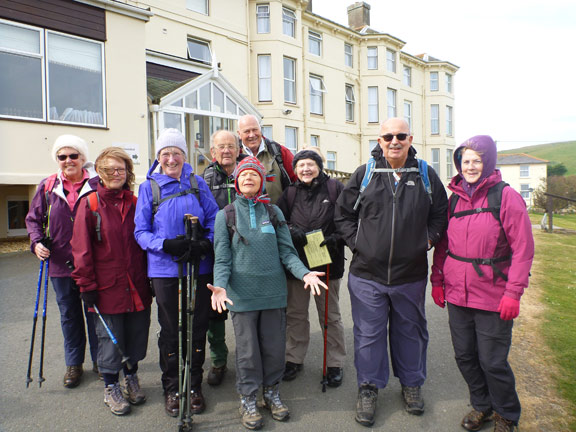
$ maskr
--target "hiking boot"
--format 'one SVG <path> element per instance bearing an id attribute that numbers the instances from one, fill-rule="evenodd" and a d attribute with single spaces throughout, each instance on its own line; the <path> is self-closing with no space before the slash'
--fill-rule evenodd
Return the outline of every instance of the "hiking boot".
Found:
<path id="1" fill-rule="evenodd" d="M 511 420 L 506 419 L 497 413 L 494 413 L 494 432 L 511 432 L 518 431 L 517 425 Z"/>
<path id="2" fill-rule="evenodd" d="M 222 383 L 225 373 L 227 369 L 226 365 L 219 367 L 212 367 L 208 374 L 207 379 L 207 383 L 212 386 L 218 386 Z"/>
<path id="3" fill-rule="evenodd" d="M 206 408 L 205 399 L 202 393 L 201 388 L 197 388 L 190 391 L 190 408 L 192 414 L 200 414 L 204 412 Z"/>
<path id="4" fill-rule="evenodd" d="M 146 397 L 139 384 L 139 380 L 137 374 L 124 376 L 123 385 L 123 393 L 127 401 L 131 404 L 136 405 L 140 405 L 146 401 Z"/>
<path id="5" fill-rule="evenodd" d="M 285 381 L 290 381 L 296 378 L 296 375 L 303 369 L 303 365 L 287 361 L 285 367 L 285 369 L 284 374 L 282 379 Z"/>
<path id="6" fill-rule="evenodd" d="M 367 383 L 363 383 L 359 388 L 356 409 L 356 413 L 355 420 L 364 426 L 371 426 L 374 424 L 374 420 L 377 402 L 378 390 L 374 384 Z"/>
<path id="7" fill-rule="evenodd" d="M 71 366 L 67 366 L 67 369 L 63 379 L 63 383 L 64 387 L 69 388 L 73 388 L 77 387 L 80 383 L 82 374 L 83 374 L 83 369 L 82 365 L 73 365 Z"/>
<path id="8" fill-rule="evenodd" d="M 414 387 L 406 386 L 402 386 L 402 394 L 405 405 L 405 410 L 409 413 L 415 415 L 421 415 L 424 411 L 424 403 L 423 399 L 421 395 L 421 387 L 419 386 Z"/>
<path id="9" fill-rule="evenodd" d="M 250 395 L 240 395 L 240 403 L 239 412 L 242 417 L 241 422 L 244 427 L 250 430 L 257 430 L 263 427 L 263 420 L 262 416 L 259 411 L 257 405 L 257 400 L 256 391 Z"/>
<path id="10" fill-rule="evenodd" d="M 338 387 L 342 384 L 343 376 L 343 369 L 339 367 L 328 367 L 327 370 L 327 385 L 331 387 Z"/>
<path id="11" fill-rule="evenodd" d="M 179 395 L 175 392 L 165 392 L 164 397 L 165 395 L 165 410 L 168 415 L 172 417 L 177 417 L 179 414 Z"/>
<path id="12" fill-rule="evenodd" d="M 104 399 L 104 403 L 108 406 L 113 414 L 118 415 L 123 415 L 129 413 L 131 410 L 130 405 L 124 397 L 121 389 L 119 383 L 108 385 L 105 389 Z"/>
<path id="13" fill-rule="evenodd" d="M 478 431 L 483 427 L 484 423 L 492 419 L 492 410 L 480 411 L 473 409 L 463 418 L 461 424 L 463 428 L 469 431 Z"/>
<path id="14" fill-rule="evenodd" d="M 284 421 L 288 419 L 290 414 L 287 406 L 281 401 L 279 391 L 279 382 L 277 384 L 263 388 L 263 394 L 264 408 L 271 410 L 272 418 L 277 421 Z"/>

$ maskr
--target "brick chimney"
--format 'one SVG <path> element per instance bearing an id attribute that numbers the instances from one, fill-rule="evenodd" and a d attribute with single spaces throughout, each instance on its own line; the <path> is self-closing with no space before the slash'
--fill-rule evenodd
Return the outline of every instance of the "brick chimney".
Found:
<path id="1" fill-rule="evenodd" d="M 348 26 L 354 30 L 359 30 L 364 27 L 370 25 L 370 5 L 364 2 L 356 2 L 347 8 L 348 18 Z"/>

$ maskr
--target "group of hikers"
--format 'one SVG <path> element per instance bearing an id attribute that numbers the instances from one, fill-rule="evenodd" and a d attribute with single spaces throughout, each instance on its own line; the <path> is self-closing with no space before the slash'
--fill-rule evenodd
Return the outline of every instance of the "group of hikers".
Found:
<path id="1" fill-rule="evenodd" d="M 166 414 L 177 418 L 184 410 L 197 415 L 207 409 L 202 387 L 207 339 L 212 363 L 206 379 L 210 386 L 219 386 L 229 368 L 224 323 L 230 314 L 235 336 L 235 373 L 242 426 L 259 430 L 264 424 L 259 406 L 269 410 L 274 421 L 286 421 L 291 413 L 280 397 L 279 383 L 295 379 L 302 370 L 310 339 L 309 304 L 312 293 L 325 339 L 324 384 L 333 388 L 342 385 L 346 352 L 339 300 L 346 245 L 352 251 L 348 281 L 354 327 L 354 361 L 358 391 L 355 420 L 366 427 L 375 424 L 378 392 L 389 384 L 389 357 L 408 413 L 420 416 L 425 410 L 421 388 L 425 382 L 428 335 L 424 304 L 428 275 L 428 251 L 434 248 L 431 279 L 433 300 L 439 307 L 447 307 L 456 362 L 469 388 L 472 410 L 462 418 L 461 427 L 474 432 L 493 419 L 495 432 L 516 430 L 520 416 L 520 404 L 508 359 L 513 327 L 535 252 L 530 223 L 523 198 L 503 181 L 496 165 L 496 143 L 486 134 L 468 139 L 453 152 L 457 173 L 449 184 L 451 199 L 436 172 L 416 155 L 408 122 L 397 117 L 384 121 L 369 161 L 354 172 L 345 185 L 324 173 L 324 158 L 315 146 L 293 153 L 285 147 L 264 137 L 257 117 L 246 115 L 239 119 L 237 133 L 219 129 L 210 138 L 211 163 L 199 177 L 188 162 L 188 145 L 183 134 L 175 129 L 162 130 L 155 143 L 155 159 L 136 197 L 133 191 L 135 176 L 131 157 L 120 147 L 107 147 L 91 163 L 86 142 L 75 135 L 62 135 L 54 142 L 52 154 L 60 170 L 40 183 L 26 219 L 32 252 L 42 261 L 50 260 L 49 273 L 60 311 L 66 367 L 62 385 L 72 389 L 81 383 L 87 339 L 94 372 L 99 374 L 105 385 L 104 401 L 114 415 L 123 415 L 146 400 L 137 375 L 139 362 L 146 357 L 152 300 L 155 296 L 160 329 L 158 341 Z M 320 230 L 331 262 L 311 268 L 305 249 Z M 182 387 L 182 351 L 191 352 L 186 371 L 187 387 Z M 185 307 L 182 303 L 183 280 L 195 281 Z M 187 222 L 192 216 L 198 229 L 191 235 Z M 187 324 L 192 330 L 182 337 Z"/>

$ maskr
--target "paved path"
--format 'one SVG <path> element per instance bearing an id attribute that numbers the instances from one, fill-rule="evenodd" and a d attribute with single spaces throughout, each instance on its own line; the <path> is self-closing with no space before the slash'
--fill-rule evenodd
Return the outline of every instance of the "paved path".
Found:
<path id="1" fill-rule="evenodd" d="M 156 336 L 158 326 L 154 308 L 147 359 L 141 363 L 139 373 L 141 383 L 148 396 L 146 404 L 134 408 L 130 416 L 114 417 L 103 403 L 103 385 L 91 371 L 86 372 L 82 383 L 77 389 L 65 389 L 60 382 L 64 373 L 62 338 L 59 322 L 59 315 L 51 287 L 49 293 L 44 374 L 46 380 L 40 389 L 37 384 L 38 368 L 38 355 L 34 359 L 33 372 L 34 381 L 27 390 L 25 383 L 39 262 L 29 252 L 0 255 L 0 431 L 177 431 L 177 420 L 164 414 Z M 455 365 L 445 311 L 435 306 L 427 294 L 427 307 L 430 337 L 428 356 L 428 378 L 423 391 L 427 411 L 420 417 L 412 416 L 403 411 L 398 380 L 392 377 L 389 386 L 380 392 L 375 431 L 462 431 L 459 425 L 460 419 L 468 411 L 466 387 Z M 357 391 L 353 361 L 353 337 L 348 293 L 344 284 L 341 299 L 348 357 L 343 385 L 336 389 L 328 388 L 325 394 L 321 392 L 322 336 L 313 311 L 311 344 L 303 372 L 294 381 L 281 384 L 281 395 L 291 411 L 291 420 L 285 424 L 276 422 L 266 413 L 264 431 L 367 431 L 353 420 Z M 194 431 L 245 431 L 239 422 L 238 402 L 234 384 L 234 369 L 232 366 L 221 387 L 214 388 L 203 386 L 208 406 L 206 413 L 194 417 Z M 227 339 L 231 351 L 230 366 L 234 364 L 234 337 L 229 319 Z M 39 322 L 37 336 L 37 349 L 39 345 Z"/>

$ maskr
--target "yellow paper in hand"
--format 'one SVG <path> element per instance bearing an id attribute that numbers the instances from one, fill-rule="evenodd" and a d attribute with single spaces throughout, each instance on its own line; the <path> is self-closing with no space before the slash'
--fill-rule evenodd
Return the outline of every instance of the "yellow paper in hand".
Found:
<path id="1" fill-rule="evenodd" d="M 304 251 L 306 255 L 310 269 L 331 263 L 332 261 L 328 250 L 326 246 L 319 246 L 325 240 L 321 229 L 306 233 L 307 243 L 304 247 Z"/>

